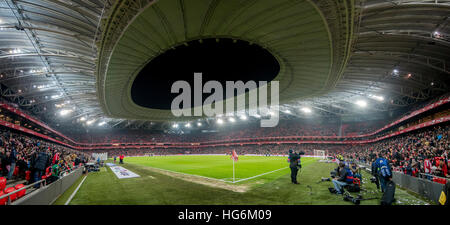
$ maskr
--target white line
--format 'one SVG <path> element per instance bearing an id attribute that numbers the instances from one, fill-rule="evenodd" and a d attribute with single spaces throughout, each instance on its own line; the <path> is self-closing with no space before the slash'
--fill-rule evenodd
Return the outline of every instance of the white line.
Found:
<path id="1" fill-rule="evenodd" d="M 268 174 L 284 169 L 288 168 L 290 167 L 285 167 L 272 171 L 261 174 L 247 178 L 241 179 L 237 181 L 231 183 L 236 183 L 247 180 L 255 178 L 261 176 Z"/>
<path id="2" fill-rule="evenodd" d="M 148 166 L 144 166 L 144 167 L 148 167 L 159 170 L 181 174 L 186 175 L 195 176 L 213 180 L 215 180 L 230 183 L 236 183 L 247 180 L 251 179 L 268 174 L 284 169 L 288 168 L 290 167 L 285 167 L 272 171 L 261 174 L 247 178 L 244 178 L 234 182 L 225 180 L 226 179 L 233 179 L 231 178 L 224 178 L 220 179 L 208 177 L 202 176 L 200 175 L 190 174 L 179 172 L 168 170 L 163 169 L 155 167 Z M 306 162 L 305 162 L 303 165 L 310 164 Z M 309 161 L 312 162 L 314 161 Z M 141 166 L 143 166 L 142 164 Z"/>
<path id="3" fill-rule="evenodd" d="M 73 192 L 69 198 L 66 202 L 65 205 L 68 205 L 79 189 L 87 177 L 88 176 L 85 176 L 74 192 Z"/>
<path id="4" fill-rule="evenodd" d="M 247 180 L 255 178 L 261 176 L 268 174 L 284 169 L 288 168 L 290 167 L 285 167 L 283 168 L 282 168 L 272 171 L 257 175 L 252 177 L 241 179 L 237 181 L 231 183 L 236 183 Z M 306 162 L 302 165 L 306 165 L 310 163 Z M 308 161 L 311 162 L 313 161 Z"/>
<path id="5" fill-rule="evenodd" d="M 145 166 L 145 167 L 149 167 L 154 169 L 168 172 L 176 173 L 184 175 L 193 176 L 209 179 L 214 180 L 226 182 L 232 183 L 232 181 L 227 181 L 220 179 L 213 178 L 199 175 L 191 174 L 184 173 L 175 171 L 167 170 L 159 168 L 149 166 Z"/>

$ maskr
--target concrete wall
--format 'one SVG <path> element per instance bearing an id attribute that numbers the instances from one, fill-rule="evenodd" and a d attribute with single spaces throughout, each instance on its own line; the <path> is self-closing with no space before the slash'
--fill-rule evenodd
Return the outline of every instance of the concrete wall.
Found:
<path id="1" fill-rule="evenodd" d="M 50 184 L 35 191 L 12 203 L 12 205 L 50 205 L 62 194 L 70 187 L 80 178 L 82 174 L 83 168 L 78 168 L 78 169 Z"/>
<path id="2" fill-rule="evenodd" d="M 439 183 L 433 182 L 429 180 L 406 175 L 402 173 L 397 172 L 393 172 L 393 181 L 398 185 L 401 187 L 408 189 L 425 197 L 435 202 L 435 203 L 439 203 L 438 201 L 441 193 L 443 189 L 444 185 Z"/>

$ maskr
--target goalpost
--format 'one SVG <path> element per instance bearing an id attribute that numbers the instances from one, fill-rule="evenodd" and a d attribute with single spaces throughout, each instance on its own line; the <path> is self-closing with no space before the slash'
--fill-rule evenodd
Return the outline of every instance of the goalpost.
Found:
<path id="1" fill-rule="evenodd" d="M 316 150 L 315 148 L 314 153 L 314 157 L 320 158 L 322 159 L 326 159 L 326 151 L 324 150 Z"/>

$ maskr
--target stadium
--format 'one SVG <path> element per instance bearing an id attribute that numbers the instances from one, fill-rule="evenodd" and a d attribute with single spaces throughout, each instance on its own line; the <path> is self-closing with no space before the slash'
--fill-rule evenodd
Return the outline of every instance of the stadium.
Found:
<path id="1" fill-rule="evenodd" d="M 450 132 L 450 0 L 442 0 L 101 0 L 0 0 L 0 206 L 6 208 L 16 205 L 345 205 L 448 205 Z"/>

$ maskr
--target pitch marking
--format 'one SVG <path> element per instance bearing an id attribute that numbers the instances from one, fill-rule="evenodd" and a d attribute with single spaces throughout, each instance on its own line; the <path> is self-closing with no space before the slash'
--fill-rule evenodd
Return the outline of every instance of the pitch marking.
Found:
<path id="1" fill-rule="evenodd" d="M 69 198 L 66 202 L 65 205 L 68 205 L 79 189 L 87 177 L 88 176 L 85 176 L 74 192 L 73 192 Z"/>

